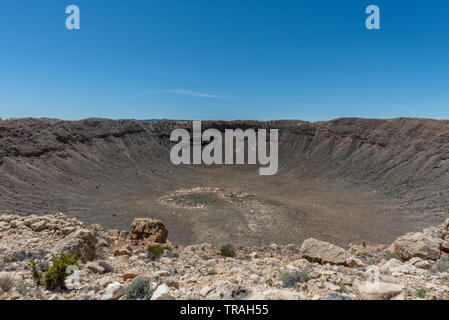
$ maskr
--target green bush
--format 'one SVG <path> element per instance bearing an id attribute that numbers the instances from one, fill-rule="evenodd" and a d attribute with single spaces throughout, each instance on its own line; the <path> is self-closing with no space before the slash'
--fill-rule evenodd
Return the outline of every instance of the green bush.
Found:
<path id="1" fill-rule="evenodd" d="M 78 266 L 78 259 L 76 253 L 72 255 L 66 254 L 62 252 L 59 257 L 53 255 L 52 260 L 52 266 L 46 266 L 46 271 L 42 274 L 38 269 L 37 265 L 35 261 L 31 259 L 30 264 L 33 279 L 37 285 L 42 285 L 48 290 L 54 290 L 58 288 L 63 288 L 65 285 L 65 280 L 68 275 L 66 271 L 69 266 Z"/>
<path id="2" fill-rule="evenodd" d="M 416 288 L 415 295 L 417 297 L 423 299 L 425 298 L 427 292 L 426 289 L 422 288 L 418 288 L 417 290 Z"/>
<path id="3" fill-rule="evenodd" d="M 31 269 L 32 274 L 32 278 L 37 286 L 40 286 L 41 284 L 41 279 L 42 275 L 39 269 L 35 260 L 31 259 L 29 261 L 29 265 Z"/>
<path id="4" fill-rule="evenodd" d="M 285 288 L 290 288 L 294 287 L 299 283 L 305 283 L 310 280 L 310 275 L 305 271 L 297 271 L 293 272 L 287 272 L 281 275 L 280 280 L 282 282 L 282 286 Z"/>
<path id="5" fill-rule="evenodd" d="M 163 255 L 164 251 L 164 249 L 162 246 L 158 245 L 149 245 L 147 248 L 147 254 L 149 259 L 154 260 L 158 259 L 159 258 Z"/>
<path id="6" fill-rule="evenodd" d="M 220 248 L 220 252 L 221 256 L 228 257 L 235 257 L 236 254 L 234 249 L 232 245 L 228 244 L 226 245 L 225 245 Z"/>
<path id="7" fill-rule="evenodd" d="M 133 281 L 125 290 L 125 293 L 129 298 L 134 299 L 147 299 L 151 297 L 154 291 L 153 287 L 152 287 L 150 282 L 144 277 L 142 276 L 137 276 Z"/>

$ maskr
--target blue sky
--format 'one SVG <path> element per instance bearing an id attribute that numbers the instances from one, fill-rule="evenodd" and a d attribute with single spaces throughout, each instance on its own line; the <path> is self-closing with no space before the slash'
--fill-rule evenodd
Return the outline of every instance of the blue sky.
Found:
<path id="1" fill-rule="evenodd" d="M 449 118 L 449 0 L 390 1 L 330 0 L 285 1 L 243 0 L 131 0 L 127 1 L 101 0 L 0 0 L 0 117 L 54 117 L 73 120 L 89 117 L 125 118 L 218 119 L 284 119 L 325 120 L 347 116 L 385 118 L 400 117 Z M 65 7 L 71 4 L 79 5 L 81 13 L 81 30 L 70 31 L 65 28 Z M 381 13 L 381 30 L 366 30 L 365 25 L 365 8 L 371 4 L 379 5 Z"/>

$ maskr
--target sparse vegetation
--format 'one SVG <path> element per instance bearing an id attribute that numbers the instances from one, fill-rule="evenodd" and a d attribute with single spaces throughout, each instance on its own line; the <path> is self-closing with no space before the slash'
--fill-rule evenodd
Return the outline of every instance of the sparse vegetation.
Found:
<path id="1" fill-rule="evenodd" d="M 5 261 L 8 262 L 19 262 L 24 261 L 30 259 L 43 259 L 47 253 L 47 252 L 43 250 L 33 251 L 28 251 L 24 249 L 20 249 L 22 250 L 15 251 L 5 256 Z"/>
<path id="2" fill-rule="evenodd" d="M 0 273 L 0 288 L 4 291 L 6 292 L 10 290 L 14 285 L 14 280 L 11 274 L 7 273 Z"/>
<path id="3" fill-rule="evenodd" d="M 151 297 L 154 291 L 154 290 L 151 284 L 148 280 L 148 279 L 142 276 L 137 276 L 133 281 L 125 290 L 125 293 L 129 298 L 134 299 L 147 299 Z"/>
<path id="4" fill-rule="evenodd" d="M 52 261 L 52 265 L 48 266 L 47 264 L 45 273 L 41 273 L 38 268 L 36 263 L 32 258 L 30 261 L 30 265 L 32 273 L 32 277 L 37 285 L 42 285 L 48 290 L 54 290 L 65 286 L 65 280 L 68 275 L 66 271 L 69 266 L 78 266 L 78 259 L 76 254 L 70 255 L 63 252 L 58 256 L 53 256 Z"/>
<path id="5" fill-rule="evenodd" d="M 310 280 L 310 275 L 305 271 L 296 271 L 292 272 L 287 272 L 281 275 L 280 280 L 282 282 L 282 286 L 285 288 L 290 288 L 294 287 L 299 283 L 305 283 Z"/>
<path id="6" fill-rule="evenodd" d="M 440 259 L 432 266 L 431 271 L 436 272 L 445 272 L 449 271 L 449 256 L 445 257 Z"/>
<path id="7" fill-rule="evenodd" d="M 41 273 L 35 260 L 31 259 L 29 260 L 29 264 L 31 271 L 32 275 L 32 279 L 33 279 L 37 287 L 41 285 Z"/>
<path id="8" fill-rule="evenodd" d="M 27 296 L 29 293 L 29 289 L 25 282 L 23 281 L 21 281 L 17 286 L 17 291 L 23 296 Z"/>
<path id="9" fill-rule="evenodd" d="M 419 298 L 424 299 L 425 297 L 427 292 L 426 289 L 422 288 L 417 288 L 415 292 L 415 296 Z"/>
<path id="10" fill-rule="evenodd" d="M 164 249 L 162 246 L 158 245 L 149 245 L 147 248 L 147 254 L 149 259 L 151 260 L 155 260 L 159 258 L 163 255 L 165 250 Z"/>
<path id="11" fill-rule="evenodd" d="M 232 245 L 228 244 L 226 245 L 225 245 L 220 248 L 220 252 L 221 256 L 228 257 L 235 257 L 236 254 L 234 249 Z"/>

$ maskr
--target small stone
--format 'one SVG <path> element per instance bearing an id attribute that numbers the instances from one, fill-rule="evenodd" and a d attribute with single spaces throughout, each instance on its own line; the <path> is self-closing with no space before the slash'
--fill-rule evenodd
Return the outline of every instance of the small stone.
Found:
<path id="1" fill-rule="evenodd" d="M 200 294 L 203 297 L 207 296 L 207 294 L 211 292 L 213 288 L 212 287 L 207 285 L 208 286 L 205 286 L 201 289 Z"/>
<path id="2" fill-rule="evenodd" d="M 252 259 L 258 258 L 259 257 L 258 252 L 251 252 L 253 253 L 249 254 L 249 257 Z"/>
<path id="3" fill-rule="evenodd" d="M 379 282 L 361 282 L 356 284 L 356 288 L 360 295 L 363 300 L 388 300 L 395 296 L 399 295 L 404 289 L 404 286 L 396 284 L 391 283 Z"/>
<path id="4" fill-rule="evenodd" d="M 123 278 L 125 281 L 129 279 L 134 279 L 137 275 L 136 273 L 132 271 L 127 271 L 129 272 L 125 272 L 123 275 Z"/>
<path id="5" fill-rule="evenodd" d="M 86 269 L 94 273 L 102 274 L 105 273 L 105 269 L 96 262 L 88 262 L 86 265 Z"/>
<path id="6" fill-rule="evenodd" d="M 351 268 L 358 267 L 363 267 L 365 266 L 363 262 L 359 259 L 354 257 L 349 257 L 351 258 L 346 259 L 346 265 Z"/>
<path id="7" fill-rule="evenodd" d="M 157 277 L 166 277 L 170 276 L 170 272 L 166 270 L 160 270 L 153 273 L 153 275 Z"/>
<path id="8" fill-rule="evenodd" d="M 162 284 L 158 286 L 154 292 L 150 300 L 175 300 L 173 296 L 170 295 L 170 291 L 169 287 L 165 284 Z"/>
<path id="9" fill-rule="evenodd" d="M 113 255 L 116 256 L 125 256 L 123 255 L 131 256 L 132 254 L 132 250 L 131 252 L 128 248 L 122 247 L 120 248 L 118 248 L 113 251 Z"/>
<path id="10" fill-rule="evenodd" d="M 113 282 L 106 287 L 105 293 L 103 297 L 103 299 L 108 300 L 115 300 L 119 298 L 123 295 L 124 291 L 124 289 L 122 285 L 118 282 Z"/>
<path id="11" fill-rule="evenodd" d="M 42 221 L 36 222 L 30 225 L 30 228 L 34 231 L 39 232 L 45 229 L 47 224 L 48 223 L 44 220 L 40 220 Z"/>

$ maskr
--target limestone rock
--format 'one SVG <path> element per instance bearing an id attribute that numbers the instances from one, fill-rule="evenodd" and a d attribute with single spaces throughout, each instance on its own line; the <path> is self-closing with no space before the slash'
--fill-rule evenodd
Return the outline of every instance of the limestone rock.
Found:
<path id="1" fill-rule="evenodd" d="M 105 273 L 106 270 L 96 262 L 88 262 L 86 265 L 86 269 L 87 269 L 93 273 L 101 274 Z"/>
<path id="2" fill-rule="evenodd" d="M 271 288 L 264 291 L 262 294 L 264 300 L 299 300 L 301 295 L 297 292 L 289 290 Z"/>
<path id="3" fill-rule="evenodd" d="M 133 222 L 131 226 L 131 239 L 136 240 L 146 240 L 150 242 L 159 243 L 166 243 L 168 232 L 165 226 L 161 221 L 149 218 L 136 218 Z"/>
<path id="4" fill-rule="evenodd" d="M 122 285 L 118 282 L 113 282 L 106 287 L 105 293 L 103 297 L 103 299 L 108 300 L 115 300 L 119 298 L 123 295 L 124 291 L 124 289 Z"/>
<path id="5" fill-rule="evenodd" d="M 175 298 L 170 294 L 170 290 L 169 288 L 166 284 L 162 284 L 158 286 L 154 292 L 150 300 L 175 300 Z"/>
<path id="6" fill-rule="evenodd" d="M 424 259 L 428 259 L 435 260 L 439 259 L 440 255 L 440 245 L 441 241 L 440 239 L 431 237 L 421 232 L 414 233 L 408 233 L 398 238 L 393 242 L 389 248 L 389 250 L 391 253 L 403 255 L 404 259 L 408 260 L 414 257 L 418 257 Z"/>
<path id="7" fill-rule="evenodd" d="M 95 244 L 97 243 L 97 239 L 89 230 L 83 229 L 79 229 L 60 241 L 55 245 L 55 249 L 56 253 L 63 252 L 71 254 L 76 253 L 77 255 L 83 263 L 94 260 L 95 258 Z"/>
<path id="8" fill-rule="evenodd" d="M 34 231 L 38 232 L 43 230 L 45 229 L 47 225 L 47 221 L 43 220 L 36 222 L 30 225 L 30 228 Z"/>
<path id="9" fill-rule="evenodd" d="M 348 267 L 352 268 L 357 267 L 363 267 L 365 266 L 363 262 L 359 259 L 354 257 L 349 257 L 351 258 L 346 259 L 345 263 Z"/>
<path id="10" fill-rule="evenodd" d="M 345 265 L 347 260 L 353 257 L 347 250 L 327 242 L 317 240 L 313 238 L 309 238 L 303 242 L 301 248 L 303 257 L 311 261 L 315 262 L 324 263 L 328 263 L 336 265 Z"/>
<path id="11" fill-rule="evenodd" d="M 388 300 L 392 298 L 401 294 L 404 289 L 404 286 L 397 284 L 382 282 L 360 282 L 356 284 L 356 288 L 359 293 L 360 297 L 365 300 Z"/>

